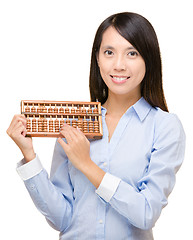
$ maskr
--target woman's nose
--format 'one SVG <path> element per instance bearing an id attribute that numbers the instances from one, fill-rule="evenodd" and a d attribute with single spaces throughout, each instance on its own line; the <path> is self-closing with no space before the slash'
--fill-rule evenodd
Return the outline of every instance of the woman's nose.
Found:
<path id="1" fill-rule="evenodd" d="M 115 58 L 114 65 L 114 69 L 118 71 L 122 71 L 126 69 L 126 64 L 125 60 L 123 56 L 118 56 Z"/>

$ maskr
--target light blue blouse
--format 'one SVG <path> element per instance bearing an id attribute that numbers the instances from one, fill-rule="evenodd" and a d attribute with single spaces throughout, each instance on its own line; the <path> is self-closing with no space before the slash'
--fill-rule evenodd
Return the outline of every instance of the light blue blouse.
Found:
<path id="1" fill-rule="evenodd" d="M 50 178 L 39 162 L 39 169 L 36 173 L 27 178 L 25 172 L 25 184 L 36 206 L 46 218 L 50 225 L 60 232 L 60 240 L 72 240 L 76 239 L 81 240 L 149 240 L 153 239 L 152 228 L 159 217 L 162 209 L 167 205 L 167 199 L 173 188 L 175 183 L 175 175 L 182 163 L 184 157 L 185 141 L 185 136 L 182 125 L 176 115 L 165 112 L 158 108 L 153 108 L 142 98 L 127 110 L 120 120 L 109 143 L 108 138 L 108 131 L 105 119 L 106 109 L 102 108 L 103 134 L 102 140 L 90 140 L 90 155 L 92 160 L 107 173 L 105 182 L 102 182 L 97 190 L 81 172 L 75 168 L 67 158 L 65 153 L 60 145 L 56 141 Z M 31 168 L 26 164 L 17 168 L 21 178 L 25 167 L 29 173 Z M 37 156 L 32 165 L 39 161 Z M 116 184 L 112 183 L 115 179 Z"/>

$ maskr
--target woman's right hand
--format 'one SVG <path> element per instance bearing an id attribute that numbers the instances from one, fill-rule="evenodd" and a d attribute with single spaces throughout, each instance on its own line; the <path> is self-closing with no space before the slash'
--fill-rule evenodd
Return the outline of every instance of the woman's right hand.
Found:
<path id="1" fill-rule="evenodd" d="M 35 153 L 33 148 L 32 139 L 33 138 L 27 137 L 26 136 L 27 131 L 26 129 L 27 123 L 25 115 L 15 115 L 13 118 L 11 123 L 8 129 L 7 128 L 7 133 L 17 145 L 20 149 L 26 161 L 27 163 L 35 158 Z"/>

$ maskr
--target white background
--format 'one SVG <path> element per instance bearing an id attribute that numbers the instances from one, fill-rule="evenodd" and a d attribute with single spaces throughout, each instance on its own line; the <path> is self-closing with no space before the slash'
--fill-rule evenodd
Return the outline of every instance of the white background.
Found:
<path id="1" fill-rule="evenodd" d="M 193 154 L 192 146 L 193 130 L 191 122 L 192 110 L 192 68 L 193 44 L 192 29 L 193 18 L 191 1 L 186 0 L 182 1 L 172 0 L 168 1 L 142 0 L 122 0 L 116 1 L 112 0 L 82 1 L 76 0 L 72 1 L 58 0 L 53 1 L 47 0 L 1 0 L 0 5 L 0 115 L 0 151 L 1 155 L 0 192 L 0 215 L 1 223 L 0 238 L 7 240 L 14 239 L 25 240 L 44 239 L 49 240 L 58 239 L 58 232 L 50 228 L 44 218 L 35 208 L 23 184 L 15 170 L 16 162 L 20 160 L 22 156 L 18 148 L 5 133 L 14 114 L 20 113 L 20 99 L 53 100 L 72 100 L 89 101 L 89 91 L 88 84 L 91 49 L 96 30 L 101 22 L 111 14 L 123 11 L 133 11 L 145 16 L 153 25 L 157 33 L 161 49 L 163 64 L 163 76 L 165 93 L 170 112 L 176 113 L 182 121 L 187 137 L 187 144 L 185 161 L 177 176 L 177 183 L 169 199 L 169 204 L 164 210 L 154 229 L 155 240 L 188 239 L 193 239 L 191 216 L 193 212 L 192 204 L 193 200 L 192 188 Z M 35 138 L 34 143 L 35 149 L 40 157 L 45 168 L 49 171 L 55 139 L 45 139 Z"/>

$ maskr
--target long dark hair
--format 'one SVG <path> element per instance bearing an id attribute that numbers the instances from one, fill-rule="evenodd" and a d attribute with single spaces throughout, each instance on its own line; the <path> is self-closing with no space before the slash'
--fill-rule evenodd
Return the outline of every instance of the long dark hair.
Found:
<path id="1" fill-rule="evenodd" d="M 97 55 L 99 52 L 103 34 L 108 27 L 113 26 L 118 32 L 118 33 L 132 44 L 141 55 L 145 62 L 146 69 L 146 73 L 144 78 L 141 84 L 141 94 L 148 103 L 155 107 L 160 107 L 163 111 L 168 111 L 166 101 L 164 95 L 162 83 L 162 66 L 161 61 L 160 50 L 158 40 L 155 32 L 152 26 L 149 21 L 142 16 L 138 14 L 129 12 L 124 12 L 122 13 L 114 14 L 102 22 L 97 31 L 95 37 L 92 50 L 90 70 L 90 77 L 89 82 L 91 101 L 99 100 L 102 104 L 105 103 L 108 97 L 108 89 L 101 76 L 97 61 Z"/>

